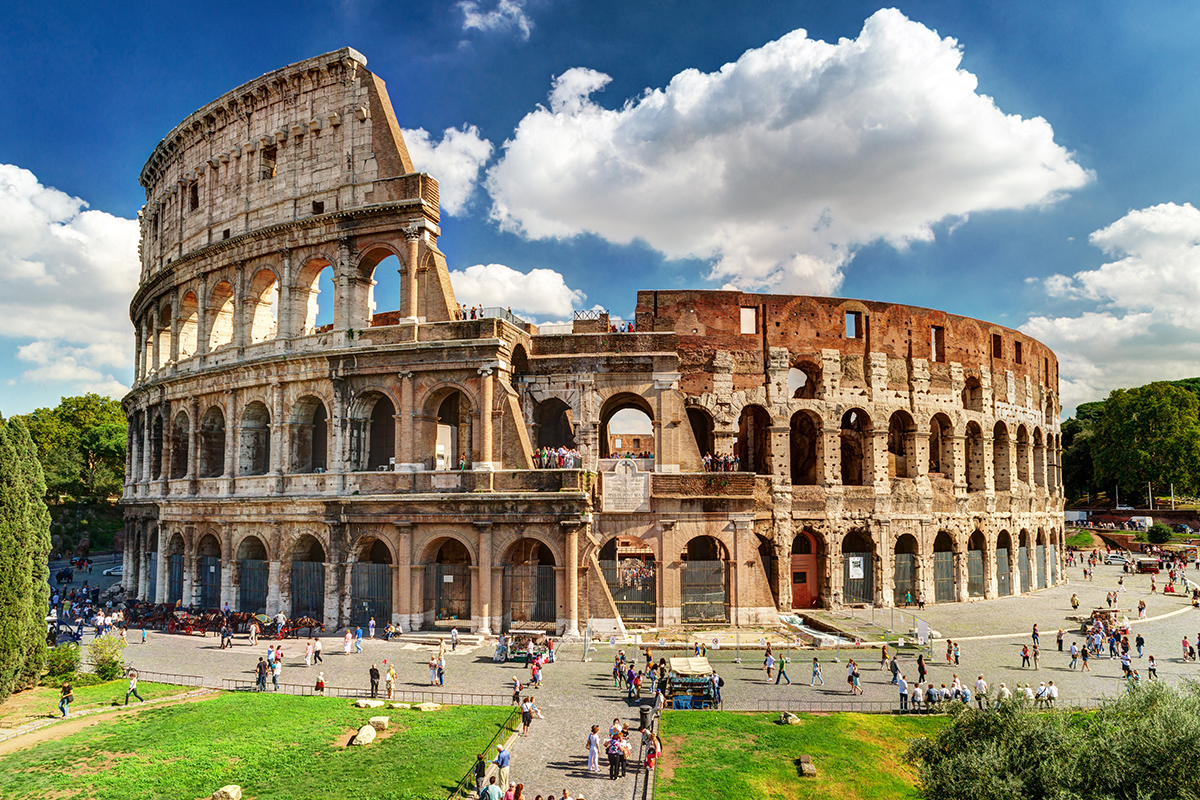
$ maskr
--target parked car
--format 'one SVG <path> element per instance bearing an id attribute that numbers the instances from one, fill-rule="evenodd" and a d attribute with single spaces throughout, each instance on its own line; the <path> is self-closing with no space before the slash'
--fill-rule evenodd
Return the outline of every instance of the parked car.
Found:
<path id="1" fill-rule="evenodd" d="M 118 565 L 103 571 L 103 575 L 108 576 L 123 577 L 123 565 Z"/>
<path id="2" fill-rule="evenodd" d="M 1119 553 L 1111 553 L 1106 556 L 1104 563 L 1107 565 L 1125 565 L 1131 563 L 1127 557 Z"/>

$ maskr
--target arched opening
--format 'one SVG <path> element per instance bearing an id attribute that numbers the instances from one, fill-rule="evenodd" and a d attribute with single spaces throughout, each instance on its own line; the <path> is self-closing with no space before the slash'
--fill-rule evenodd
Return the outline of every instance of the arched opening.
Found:
<path id="1" fill-rule="evenodd" d="M 187 413 L 182 411 L 176 414 L 172 425 L 171 444 L 171 461 L 170 478 L 175 479 L 181 479 L 187 476 L 190 455 L 189 447 L 190 439 L 190 421 Z"/>
<path id="2" fill-rule="evenodd" d="M 1026 426 L 1020 425 L 1017 431 L 1016 453 L 1017 469 L 1017 481 L 1026 484 L 1030 483 L 1029 468 L 1030 445 L 1028 432 Z"/>
<path id="3" fill-rule="evenodd" d="M 1039 589 L 1046 588 L 1047 584 L 1046 579 L 1047 575 L 1046 568 L 1046 536 L 1043 528 L 1038 528 L 1035 553 L 1036 587 Z"/>
<path id="4" fill-rule="evenodd" d="M 918 542 L 912 534 L 903 534 L 896 539 L 894 550 L 894 605 L 899 606 L 909 606 L 918 599 L 919 595 L 917 576 L 918 552 Z"/>
<path id="5" fill-rule="evenodd" d="M 821 442 L 819 417 L 814 413 L 806 411 L 799 411 L 792 416 L 790 427 L 791 484 L 796 485 L 815 485 L 819 483 L 820 446 Z"/>
<path id="6" fill-rule="evenodd" d="M 429 465 L 438 471 L 470 466 L 472 452 L 469 398 L 462 391 L 452 390 L 446 394 L 437 402 L 435 416 L 435 432 L 432 457 Z"/>
<path id="7" fill-rule="evenodd" d="M 712 455 L 715 448 L 714 423 L 710 414 L 704 409 L 692 406 L 686 409 L 689 425 L 696 443 L 698 452 L 701 458 Z"/>
<path id="8" fill-rule="evenodd" d="M 788 376 L 788 388 L 789 396 L 794 399 L 814 399 L 818 396 L 821 380 L 821 371 L 819 366 L 809 362 L 801 362 L 790 368 Z"/>
<path id="9" fill-rule="evenodd" d="M 291 615 L 292 619 L 311 618 L 320 622 L 324 620 L 325 574 L 326 551 L 321 542 L 313 535 L 303 533 L 292 547 L 291 582 Z"/>
<path id="10" fill-rule="evenodd" d="M 698 536 L 688 541 L 685 551 L 681 556 L 680 578 L 681 584 L 681 618 L 683 623 L 724 623 L 729 621 L 728 587 L 728 558 L 726 548 L 718 539 L 710 536 Z"/>
<path id="11" fill-rule="evenodd" d="M 966 456 L 966 474 L 968 491 L 972 492 L 983 491 L 985 487 L 985 451 L 981 427 L 976 422 L 969 422 L 966 428 L 965 442 Z"/>
<path id="12" fill-rule="evenodd" d="M 934 576 L 935 602 L 941 603 L 954 602 L 957 598 L 956 588 L 955 547 L 951 534 L 945 531 L 940 531 L 937 535 L 934 542 Z"/>
<path id="13" fill-rule="evenodd" d="M 219 406 L 212 406 L 206 412 L 202 420 L 199 433 L 200 445 L 200 458 L 199 477 L 217 477 L 224 474 L 225 463 L 225 421 L 223 412 Z"/>
<path id="14" fill-rule="evenodd" d="M 929 444 L 929 474 L 939 474 L 948 479 L 953 479 L 954 462 L 953 445 L 953 427 L 948 415 L 940 413 L 931 418 Z"/>
<path id="15" fill-rule="evenodd" d="M 198 301 L 195 293 L 189 291 L 183 297 L 180 303 L 178 334 L 179 338 L 178 353 L 180 360 L 196 355 L 198 343 Z"/>
<path id="16" fill-rule="evenodd" d="M 1027 530 L 1023 529 L 1019 532 L 1018 545 L 1018 572 L 1020 591 L 1023 594 L 1029 592 L 1031 587 L 1030 573 L 1029 544 L 1029 534 Z"/>
<path id="17" fill-rule="evenodd" d="M 974 377 L 967 377 L 962 394 L 962 402 L 964 410 L 983 412 L 983 392 L 981 384 L 978 378 Z"/>
<path id="18" fill-rule="evenodd" d="M 196 566 L 198 573 L 196 582 L 198 586 L 198 606 L 207 611 L 219 610 L 222 574 L 221 555 L 221 547 L 218 539 L 211 532 L 203 536 L 197 546 Z"/>
<path id="19" fill-rule="evenodd" d="M 432 556 L 432 562 L 425 567 L 425 627 L 449 627 L 465 621 L 468 625 L 471 620 L 471 554 L 465 545 L 455 539 L 449 538 L 433 543 L 437 546 Z"/>
<path id="20" fill-rule="evenodd" d="M 984 536 L 981 531 L 975 530 L 968 539 L 967 554 L 967 563 L 968 573 L 967 588 L 969 597 L 983 597 L 985 593 L 985 581 L 986 569 L 985 560 L 986 545 Z"/>
<path id="21" fill-rule="evenodd" d="M 576 445 L 573 417 L 573 411 L 567 403 L 558 398 L 548 398 L 537 405 L 534 410 L 534 422 L 536 433 L 537 448 L 561 448 L 574 449 Z"/>
<path id="22" fill-rule="evenodd" d="M 167 590 L 166 603 L 175 604 L 181 602 L 183 597 L 184 573 L 184 562 L 185 544 L 181 534 L 175 533 L 170 537 L 166 555 L 168 562 Z"/>
<path id="23" fill-rule="evenodd" d="M 351 568 L 351 597 L 350 626 L 368 626 L 372 618 L 378 626 L 385 626 L 392 621 L 393 598 L 392 593 L 392 555 L 386 543 L 379 539 L 368 539 L 359 546 L 357 559 Z"/>
<path id="24" fill-rule="evenodd" d="M 851 604 L 874 604 L 874 564 L 875 546 L 870 536 L 864 531 L 855 530 L 845 535 L 842 544 L 843 574 L 843 592 L 844 602 Z"/>
<path id="25" fill-rule="evenodd" d="M 623 392 L 610 398 L 602 406 L 600 436 L 601 458 L 636 457 L 648 453 L 651 458 L 655 451 L 653 431 L 653 414 L 649 403 L 641 396 Z"/>
<path id="26" fill-rule="evenodd" d="M 656 587 L 657 565 L 653 548 L 638 537 L 619 536 L 611 539 L 602 546 L 598 554 L 599 563 L 606 583 L 622 619 L 627 624 L 656 625 L 657 596 Z"/>
<path id="27" fill-rule="evenodd" d="M 390 469 L 395 459 L 395 406 L 389 397 L 378 391 L 370 391 L 363 394 L 352 404 L 349 429 L 351 462 L 355 470 L 377 471 Z"/>
<path id="28" fill-rule="evenodd" d="M 862 486 L 867 484 L 869 463 L 868 459 L 871 427 L 869 415 L 860 409 L 852 409 L 845 412 L 841 421 L 840 442 L 841 464 L 840 472 L 842 484 L 848 486 Z"/>
<path id="29" fill-rule="evenodd" d="M 222 347 L 232 344 L 234 331 L 234 293 L 231 284 L 227 281 L 220 281 L 214 287 L 210 295 L 209 302 L 208 325 L 209 323 L 208 344 L 209 351 L 214 351 Z"/>
<path id="30" fill-rule="evenodd" d="M 171 362 L 172 346 L 172 307 L 169 303 L 162 306 L 159 311 L 156 329 L 158 348 L 158 364 L 162 367 Z"/>
<path id="31" fill-rule="evenodd" d="M 334 276 L 334 270 L 328 261 L 319 258 L 308 262 L 301 271 L 294 292 L 293 303 L 297 309 L 303 309 L 303 320 L 299 331 L 300 335 L 309 335 L 332 329 L 335 319 L 335 311 L 337 291 Z"/>
<path id="32" fill-rule="evenodd" d="M 324 403 L 320 399 L 313 396 L 306 396 L 298 400 L 294 408 L 292 434 L 292 471 L 298 473 L 324 472 L 327 468 L 328 460 L 328 418 Z"/>
<path id="33" fill-rule="evenodd" d="M 1045 463 L 1045 449 L 1042 432 L 1040 428 L 1035 428 L 1033 444 L 1033 469 L 1035 486 L 1039 488 L 1044 488 L 1046 484 Z"/>
<path id="34" fill-rule="evenodd" d="M 537 628 L 554 629 L 557 618 L 557 591 L 555 559 L 549 547 L 535 539 L 523 538 L 516 541 L 510 548 L 503 567 L 503 629 L 520 628 Z"/>
<path id="35" fill-rule="evenodd" d="M 157 480 L 162 479 L 164 466 L 163 461 L 164 437 L 162 412 L 156 410 L 152 412 L 151 431 L 151 455 L 150 476 Z"/>
<path id="36" fill-rule="evenodd" d="M 997 537 L 996 554 L 996 568 L 997 590 L 998 596 L 1008 596 L 1012 594 L 1011 568 L 1011 552 L 1012 546 L 1010 534 L 1006 530 L 1002 530 Z"/>
<path id="37" fill-rule="evenodd" d="M 771 423 L 770 416 L 765 409 L 757 405 L 746 405 L 739 416 L 738 431 L 735 450 L 739 463 L 740 470 L 764 474 L 771 474 L 771 450 L 768 429 Z"/>
<path id="38" fill-rule="evenodd" d="M 267 552 L 262 540 L 253 534 L 244 538 L 239 545 L 237 554 L 239 583 L 238 590 L 239 610 L 248 613 L 261 614 L 265 613 L 268 592 L 269 568 Z"/>
<path id="39" fill-rule="evenodd" d="M 252 279 L 246 301 L 246 311 L 249 333 L 249 340 L 251 344 L 276 338 L 278 327 L 278 304 L 279 292 L 278 283 L 274 272 L 268 269 L 262 269 L 257 272 Z"/>
<path id="40" fill-rule="evenodd" d="M 820 573 L 818 569 L 818 540 L 812 532 L 805 529 L 794 537 L 791 549 L 792 608 L 813 608 L 818 606 L 820 601 Z"/>
<path id="41" fill-rule="evenodd" d="M 997 421 L 993 431 L 992 447 L 993 483 L 996 492 L 1011 491 L 1010 455 L 1010 444 L 1007 426 L 1002 422 Z"/>
<path id="42" fill-rule="evenodd" d="M 888 464 L 889 478 L 912 478 L 916 476 L 915 451 L 916 427 L 911 415 L 903 411 L 895 411 L 889 419 L 888 446 Z"/>
<path id="43" fill-rule="evenodd" d="M 238 475 L 264 475 L 270 470 L 270 434 L 271 422 L 269 410 L 262 402 L 254 401 L 245 406 L 239 427 Z"/>

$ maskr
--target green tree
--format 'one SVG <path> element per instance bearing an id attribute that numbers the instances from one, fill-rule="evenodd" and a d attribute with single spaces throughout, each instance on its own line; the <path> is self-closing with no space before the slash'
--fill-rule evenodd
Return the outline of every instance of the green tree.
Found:
<path id="1" fill-rule="evenodd" d="M 1157 382 L 1133 389 L 1119 389 L 1112 392 L 1095 422 L 1091 450 L 1097 480 L 1103 485 L 1119 485 L 1123 493 L 1144 494 L 1148 481 L 1163 488 L 1173 483 L 1177 491 L 1189 493 L 1197 489 L 1197 467 L 1200 463 L 1200 400 L 1189 390 L 1164 382 Z"/>
<path id="2" fill-rule="evenodd" d="M 103 499 L 120 493 L 124 479 L 127 422 L 120 402 L 91 393 L 83 396 L 64 397 L 56 408 L 41 408 L 23 417 L 34 441 L 45 473 L 48 490 L 52 496 L 67 495 L 77 497 Z"/>
<path id="3" fill-rule="evenodd" d="M 1173 532 L 1169 526 L 1161 522 L 1155 522 L 1146 533 L 1146 537 L 1147 541 L 1153 544 L 1163 544 L 1171 540 Z"/>

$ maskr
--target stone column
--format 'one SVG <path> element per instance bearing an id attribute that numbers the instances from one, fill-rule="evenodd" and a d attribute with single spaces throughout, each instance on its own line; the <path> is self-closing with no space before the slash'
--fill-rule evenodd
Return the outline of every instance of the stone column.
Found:
<path id="1" fill-rule="evenodd" d="M 493 377 L 494 368 L 490 367 L 482 367 L 477 370 L 480 376 L 481 391 L 479 464 L 473 465 L 474 469 L 489 470 L 494 469 L 493 456 Z"/>
<path id="2" fill-rule="evenodd" d="M 413 225 L 403 229 L 406 240 L 406 256 L 407 260 L 403 294 L 401 306 L 404 318 L 400 322 L 417 322 L 419 306 L 418 301 L 418 265 L 421 231 Z"/>
<path id="3" fill-rule="evenodd" d="M 477 530 L 478 573 L 478 600 L 479 606 L 477 615 L 479 619 L 479 625 L 475 632 L 485 635 L 491 635 L 492 597 L 492 573 L 491 522 L 477 521 L 474 524 Z"/>
<path id="4" fill-rule="evenodd" d="M 579 636 L 579 527 L 575 525 L 566 527 L 566 563 L 565 567 L 567 600 L 567 626 L 565 634 L 569 636 Z"/>

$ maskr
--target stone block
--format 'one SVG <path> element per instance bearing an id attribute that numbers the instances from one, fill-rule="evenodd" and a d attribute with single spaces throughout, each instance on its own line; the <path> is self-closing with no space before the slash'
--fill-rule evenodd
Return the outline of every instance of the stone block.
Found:
<path id="1" fill-rule="evenodd" d="M 242 791 L 240 786 L 236 785 L 227 785 L 215 791 L 212 795 L 212 800 L 241 800 L 242 796 Z"/>
<path id="2" fill-rule="evenodd" d="M 375 716 L 368 719 L 368 724 L 377 731 L 388 730 L 390 719 L 386 716 Z"/>
<path id="3" fill-rule="evenodd" d="M 352 745 L 366 745 L 372 743 L 375 739 L 377 734 L 375 728 L 368 724 L 361 727 L 350 743 Z"/>

